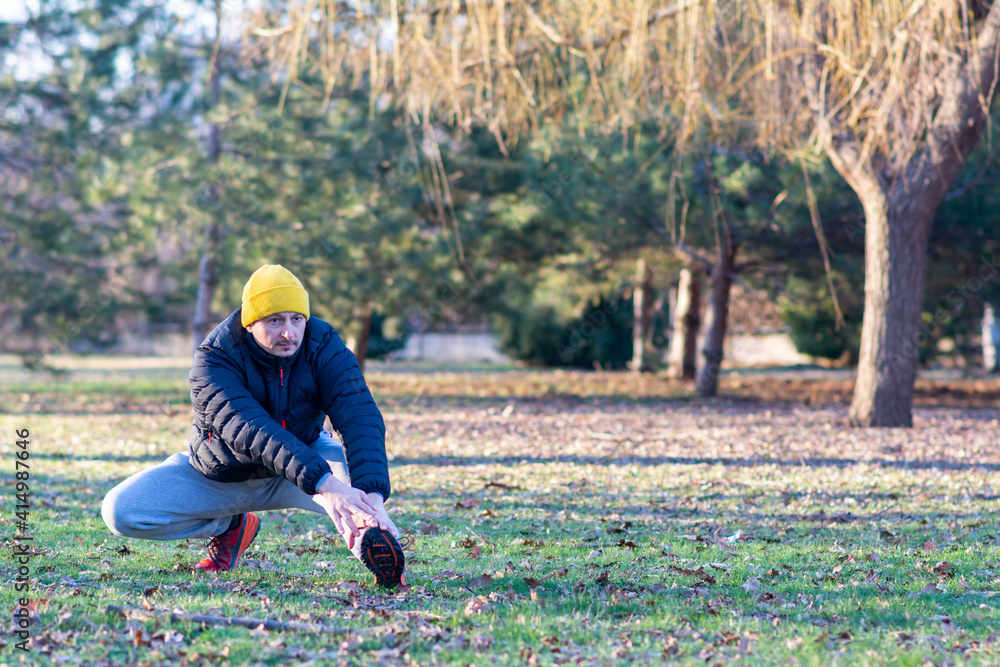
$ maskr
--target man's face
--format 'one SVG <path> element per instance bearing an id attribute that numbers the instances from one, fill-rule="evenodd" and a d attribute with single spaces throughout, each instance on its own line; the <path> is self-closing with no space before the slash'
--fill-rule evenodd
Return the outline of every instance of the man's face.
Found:
<path id="1" fill-rule="evenodd" d="M 270 315 L 254 322 L 246 327 L 247 331 L 251 333 L 258 344 L 265 350 L 274 356 L 286 357 L 295 353 L 301 343 L 307 319 L 303 314 L 295 312 L 283 312 Z"/>

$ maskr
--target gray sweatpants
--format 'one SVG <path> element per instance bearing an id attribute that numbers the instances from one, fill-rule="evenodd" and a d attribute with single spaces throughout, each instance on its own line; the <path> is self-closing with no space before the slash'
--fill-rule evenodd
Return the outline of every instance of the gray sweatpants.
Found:
<path id="1" fill-rule="evenodd" d="M 278 477 L 226 483 L 210 480 L 192 467 L 187 453 L 178 453 L 171 456 L 163 463 L 135 474 L 114 487 L 103 500 L 102 516 L 111 531 L 120 536 L 154 540 L 171 540 L 212 537 L 226 531 L 233 515 L 245 512 L 299 508 L 326 515 L 325 510 L 309 495 L 283 477 Z M 342 444 L 329 432 L 323 431 L 309 447 L 330 463 L 333 475 L 349 485 L 350 480 Z"/>

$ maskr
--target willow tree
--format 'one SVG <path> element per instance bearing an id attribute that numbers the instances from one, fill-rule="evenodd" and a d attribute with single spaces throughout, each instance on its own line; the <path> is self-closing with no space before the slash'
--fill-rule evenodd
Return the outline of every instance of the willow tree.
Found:
<path id="1" fill-rule="evenodd" d="M 380 0 L 347 4 L 329 0 L 282 0 L 275 12 L 259 11 L 253 34 L 268 57 L 285 67 L 290 86 L 302 67 L 322 72 L 329 90 L 346 77 L 365 81 L 374 99 L 398 103 L 417 124 L 427 128 L 432 117 L 467 127 L 482 122 L 504 143 L 536 130 L 548 119 L 570 109 L 582 132 L 626 128 L 652 116 L 675 137 L 678 156 L 698 142 L 747 142 L 804 159 L 826 155 L 858 196 L 865 210 L 866 296 L 858 378 L 850 413 L 856 425 L 910 426 L 928 233 L 937 206 L 987 125 L 995 88 L 1000 30 L 1000 3 L 966 0 L 444 0 L 436 4 L 418 0 Z M 673 235 L 683 235 L 682 197 L 671 197 L 665 212 Z"/>

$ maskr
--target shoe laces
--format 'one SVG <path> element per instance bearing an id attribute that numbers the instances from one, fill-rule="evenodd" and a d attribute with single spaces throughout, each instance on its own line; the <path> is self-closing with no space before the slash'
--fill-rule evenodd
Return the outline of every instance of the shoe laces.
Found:
<path id="1" fill-rule="evenodd" d="M 239 522 L 236 527 L 227 530 L 221 534 L 211 538 L 208 545 L 208 556 L 219 569 L 228 569 L 232 562 L 232 559 L 228 565 L 223 560 L 223 555 L 226 551 L 230 551 L 234 548 L 238 548 L 238 544 L 230 547 L 227 543 L 236 532 L 240 526 Z"/>
<path id="2" fill-rule="evenodd" d="M 226 566 L 222 559 L 221 550 L 220 545 L 222 541 L 219 536 L 215 536 L 210 541 L 208 545 L 208 556 L 218 569 L 226 569 Z"/>

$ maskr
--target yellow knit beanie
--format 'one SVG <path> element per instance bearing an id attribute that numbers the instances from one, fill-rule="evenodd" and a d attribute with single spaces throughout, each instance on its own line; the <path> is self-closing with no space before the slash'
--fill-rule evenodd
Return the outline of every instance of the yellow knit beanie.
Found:
<path id="1" fill-rule="evenodd" d="M 289 271 L 280 265 L 264 265 L 254 272 L 244 287 L 242 295 L 242 309 L 241 322 L 244 327 L 258 320 L 278 312 L 297 312 L 309 317 L 309 305 L 308 294 L 299 280 Z"/>

